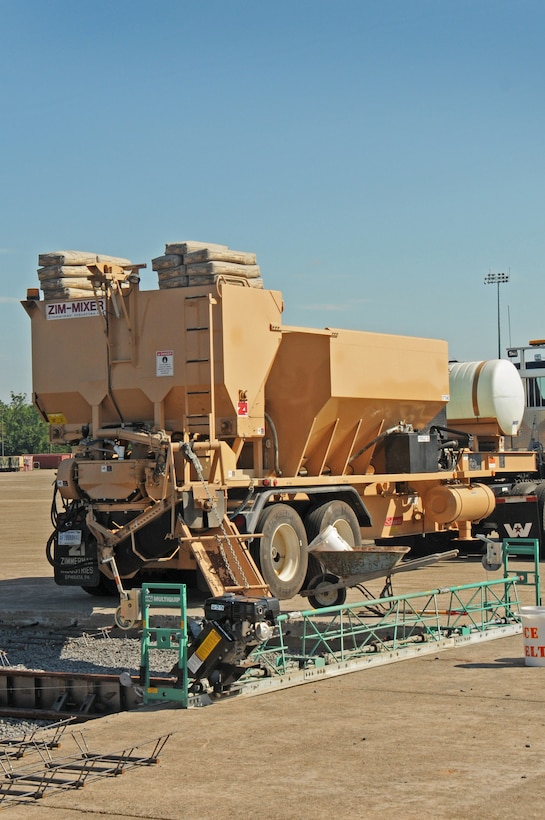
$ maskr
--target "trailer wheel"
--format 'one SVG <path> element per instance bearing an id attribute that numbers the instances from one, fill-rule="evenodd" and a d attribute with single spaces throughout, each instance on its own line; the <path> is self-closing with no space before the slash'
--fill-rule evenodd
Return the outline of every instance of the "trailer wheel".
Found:
<path id="1" fill-rule="evenodd" d="M 326 573 L 316 577 L 309 583 L 308 588 L 313 590 L 313 594 L 308 596 L 309 604 L 315 609 L 332 606 L 341 606 L 346 601 L 347 591 L 345 587 L 337 589 L 326 589 L 329 585 L 338 583 L 339 579 L 337 576 Z"/>
<path id="2" fill-rule="evenodd" d="M 339 534 L 351 547 L 361 546 L 361 533 L 357 517 L 351 506 L 342 501 L 331 501 L 311 510 L 305 518 L 305 525 L 309 544 L 323 530 L 329 525 L 333 526 Z M 320 564 L 314 555 L 310 553 L 308 559 L 308 569 L 305 584 L 321 572 Z"/>
<path id="3" fill-rule="evenodd" d="M 307 534 L 309 543 L 323 530 L 329 525 L 333 526 L 344 540 L 352 547 L 361 546 L 361 535 L 359 523 L 356 514 L 350 505 L 345 502 L 336 500 L 322 505 L 312 510 L 307 516 L 305 521 Z"/>
<path id="4" fill-rule="evenodd" d="M 530 481 L 528 482 L 519 482 L 514 485 L 511 491 L 510 496 L 522 496 L 531 495 L 535 493 L 538 485 L 535 481 Z"/>
<path id="5" fill-rule="evenodd" d="M 274 504 L 264 509 L 257 525 L 257 531 L 262 533 L 255 557 L 259 565 L 264 579 L 268 585 L 273 596 L 281 600 L 288 599 L 297 594 L 302 587 L 307 571 L 308 558 L 306 533 L 301 518 L 295 510 L 286 504 Z"/>

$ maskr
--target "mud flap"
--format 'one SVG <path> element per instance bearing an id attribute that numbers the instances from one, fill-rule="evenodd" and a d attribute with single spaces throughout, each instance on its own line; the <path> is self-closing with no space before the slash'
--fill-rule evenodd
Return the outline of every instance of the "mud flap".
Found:
<path id="1" fill-rule="evenodd" d="M 100 577 L 96 544 L 92 541 L 84 541 L 82 530 L 78 529 L 72 529 L 57 532 L 54 543 L 54 576 L 56 584 L 94 587 L 100 583 Z"/>

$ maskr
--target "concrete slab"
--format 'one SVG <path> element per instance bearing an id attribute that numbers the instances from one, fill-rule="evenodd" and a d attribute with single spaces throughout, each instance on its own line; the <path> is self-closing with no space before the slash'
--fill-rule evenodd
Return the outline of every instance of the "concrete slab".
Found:
<path id="1" fill-rule="evenodd" d="M 33 805 L 8 809 L 11 820 L 117 817 L 162 820 L 235 818 L 246 815 L 281 820 L 340 818 L 442 818 L 453 820 L 524 817 L 542 818 L 545 795 L 544 669 L 524 667 L 519 637 L 381 667 L 249 700 L 235 700 L 192 711 L 153 707 L 87 723 L 83 729 L 91 749 L 105 754 L 173 731 L 158 766 L 91 783 L 81 790 L 56 793 Z"/>

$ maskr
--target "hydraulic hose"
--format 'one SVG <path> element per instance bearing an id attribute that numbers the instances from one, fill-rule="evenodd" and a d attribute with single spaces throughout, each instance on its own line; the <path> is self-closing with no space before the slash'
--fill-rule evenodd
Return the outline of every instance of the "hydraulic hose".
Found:
<path id="1" fill-rule="evenodd" d="M 378 442 L 394 432 L 403 432 L 406 428 L 402 425 L 395 425 L 397 426 L 388 429 L 380 434 L 370 441 L 368 443 L 349 459 L 348 463 L 350 464 L 356 460 L 364 453 Z"/>

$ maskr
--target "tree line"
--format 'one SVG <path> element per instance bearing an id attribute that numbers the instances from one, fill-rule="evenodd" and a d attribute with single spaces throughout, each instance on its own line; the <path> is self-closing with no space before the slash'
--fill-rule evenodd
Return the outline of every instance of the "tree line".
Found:
<path id="1" fill-rule="evenodd" d="M 26 454 L 54 452 L 64 452 L 67 448 L 63 446 L 50 445 L 49 438 L 49 426 L 41 417 L 32 403 L 28 402 L 26 394 L 11 393 L 9 403 L 0 400 L 0 429 L 1 455 L 6 457 Z"/>

